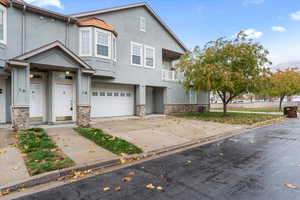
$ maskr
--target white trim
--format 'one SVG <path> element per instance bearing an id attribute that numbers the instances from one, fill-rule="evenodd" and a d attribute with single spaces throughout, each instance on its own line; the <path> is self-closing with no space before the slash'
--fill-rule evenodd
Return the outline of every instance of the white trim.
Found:
<path id="1" fill-rule="evenodd" d="M 3 40 L 0 40 L 0 43 L 2 43 L 6 45 L 7 43 L 7 8 L 5 6 L 1 5 L 0 6 L 0 10 L 3 11 Z"/>
<path id="2" fill-rule="evenodd" d="M 110 34 L 112 35 L 111 43 L 112 49 L 111 47 L 112 51 L 112 60 L 117 61 L 117 39 L 115 35 L 114 34 Z M 113 40 L 115 40 L 115 45 L 113 45 Z M 113 56 L 113 55 L 115 55 L 114 59 Z"/>
<path id="3" fill-rule="evenodd" d="M 143 32 L 146 32 L 146 18 L 141 16 L 140 18 L 139 16 L 139 30 Z"/>
<path id="4" fill-rule="evenodd" d="M 93 42 L 92 28 L 88 27 L 84 27 L 86 28 L 80 28 L 79 31 L 79 55 L 82 56 L 92 56 L 92 47 L 93 45 L 92 40 Z M 90 39 L 89 44 L 89 53 L 87 54 L 83 54 L 82 51 L 82 36 L 81 38 L 82 34 L 82 31 L 89 31 L 89 35 Z"/>
<path id="5" fill-rule="evenodd" d="M 111 44 L 112 34 L 111 32 L 99 29 L 95 29 L 95 45 L 94 43 L 95 47 L 95 57 L 97 57 L 107 59 L 111 59 L 111 51 L 112 47 Z M 104 33 L 108 35 L 108 56 L 104 56 L 100 55 L 97 54 L 97 50 L 98 38 L 97 33 Z"/>
<path id="6" fill-rule="evenodd" d="M 138 66 L 142 67 L 143 65 L 143 44 L 138 43 L 134 42 L 131 41 L 130 44 L 131 49 L 130 51 L 130 55 L 131 65 Z M 140 46 L 141 48 L 141 53 L 140 51 L 141 55 L 141 64 L 137 64 L 133 63 L 133 58 L 132 60 L 133 52 L 133 45 Z"/>
<path id="7" fill-rule="evenodd" d="M 155 54 L 156 56 L 155 52 L 155 48 L 147 45 L 144 45 L 144 66 L 145 68 L 149 68 L 154 69 L 155 67 L 155 62 L 156 64 L 155 59 Z M 146 54 L 146 49 L 150 49 L 153 50 L 153 66 L 148 66 L 146 63 L 146 57 L 147 59 Z"/>

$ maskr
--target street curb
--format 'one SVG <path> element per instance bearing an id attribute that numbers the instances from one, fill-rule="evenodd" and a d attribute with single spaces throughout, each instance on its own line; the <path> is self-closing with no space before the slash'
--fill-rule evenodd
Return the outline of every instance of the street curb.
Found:
<path id="1" fill-rule="evenodd" d="M 31 177 L 24 180 L 11 183 L 6 185 L 0 186 L 0 192 L 14 192 L 24 188 L 27 188 L 57 180 L 59 178 L 71 175 L 76 171 L 95 170 L 105 169 L 122 165 L 121 160 L 134 161 L 140 161 L 144 159 L 152 157 L 182 149 L 194 146 L 198 146 L 207 144 L 219 141 L 225 139 L 230 138 L 254 129 L 272 125 L 273 124 L 269 124 L 258 127 L 258 123 L 250 126 L 232 131 L 226 132 L 221 135 L 209 136 L 210 137 L 196 139 L 192 141 L 155 150 L 136 155 L 127 156 L 125 157 L 119 157 L 112 159 L 104 160 L 100 160 L 89 163 L 84 164 L 69 168 L 54 171 Z M 272 120 L 265 121 L 267 122 L 269 121 L 271 122 Z"/>

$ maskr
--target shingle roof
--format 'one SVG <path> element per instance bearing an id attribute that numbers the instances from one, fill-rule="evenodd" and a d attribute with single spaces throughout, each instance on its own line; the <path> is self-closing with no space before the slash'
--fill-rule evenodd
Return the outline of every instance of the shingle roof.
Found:
<path id="1" fill-rule="evenodd" d="M 109 31 L 113 33 L 117 36 L 118 34 L 114 28 L 110 25 L 105 22 L 105 21 L 95 18 L 90 18 L 92 19 L 88 19 L 82 20 L 77 22 L 77 25 L 81 27 L 91 26 L 103 29 Z"/>

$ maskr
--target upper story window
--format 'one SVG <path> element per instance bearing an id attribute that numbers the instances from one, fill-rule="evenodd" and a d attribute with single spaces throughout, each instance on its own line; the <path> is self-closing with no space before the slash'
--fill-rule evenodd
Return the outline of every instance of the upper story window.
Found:
<path id="1" fill-rule="evenodd" d="M 4 44 L 6 44 L 7 40 L 7 11 L 6 7 L 5 7 L 1 5 L 0 6 L 0 42 Z"/>
<path id="2" fill-rule="evenodd" d="M 138 43 L 131 42 L 131 64 L 134 65 L 142 66 L 142 55 L 143 45 Z"/>
<path id="3" fill-rule="evenodd" d="M 111 33 L 98 30 L 96 32 L 96 56 L 102 57 L 105 58 L 111 58 L 110 52 L 111 48 Z"/>
<path id="4" fill-rule="evenodd" d="M 80 56 L 93 56 L 116 61 L 117 57 L 117 36 L 118 34 L 112 26 L 108 24 L 104 21 L 97 18 L 92 18 L 90 19 L 86 19 L 78 22 L 77 24 L 80 28 L 79 39 L 79 52 Z"/>
<path id="5" fill-rule="evenodd" d="M 147 67 L 154 68 L 155 66 L 155 48 L 148 46 L 145 45 L 144 48 L 145 59 L 144 64 L 145 62 L 145 67 Z"/>
<path id="6" fill-rule="evenodd" d="M 139 24 L 140 22 L 139 26 L 140 24 L 140 31 L 145 32 L 146 32 L 146 21 L 145 17 L 140 17 L 139 21 L 140 20 Z"/>
<path id="7" fill-rule="evenodd" d="M 92 29 L 90 28 L 82 28 L 81 27 L 79 36 L 80 38 L 80 43 L 79 41 L 80 49 L 80 55 L 83 56 L 91 56 L 92 54 Z"/>

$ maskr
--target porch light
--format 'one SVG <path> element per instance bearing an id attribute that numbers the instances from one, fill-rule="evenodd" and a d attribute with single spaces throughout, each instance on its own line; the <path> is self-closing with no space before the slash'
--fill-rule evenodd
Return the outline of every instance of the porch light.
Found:
<path id="1" fill-rule="evenodd" d="M 32 74 L 30 74 L 30 78 L 34 78 L 34 75 Z"/>
<path id="2" fill-rule="evenodd" d="M 68 71 L 65 72 L 67 76 L 68 75 L 71 73 Z"/>

